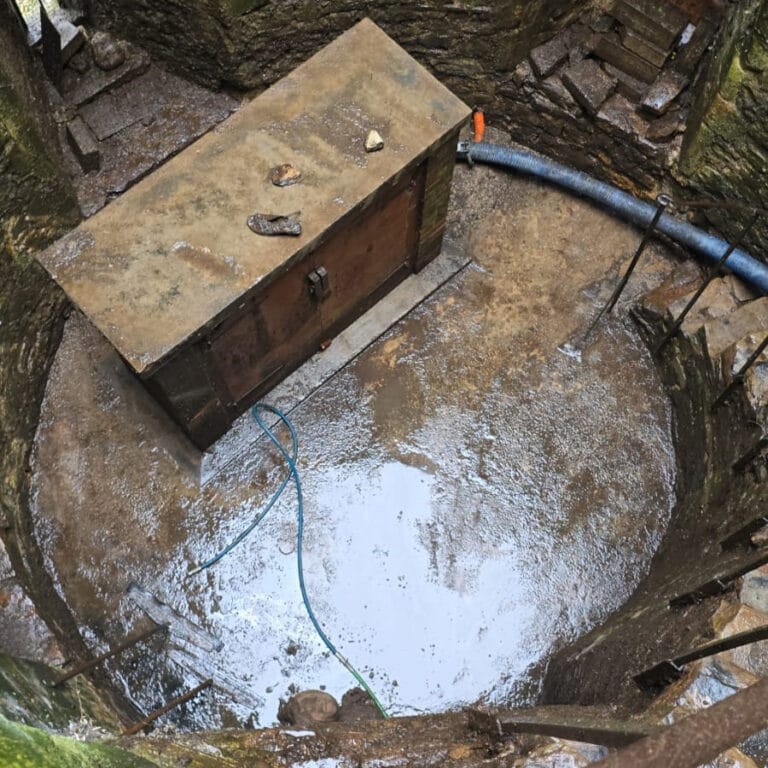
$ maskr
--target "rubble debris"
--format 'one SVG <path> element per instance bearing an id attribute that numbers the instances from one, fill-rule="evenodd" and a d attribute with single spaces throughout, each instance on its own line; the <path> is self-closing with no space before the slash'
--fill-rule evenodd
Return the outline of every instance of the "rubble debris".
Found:
<path id="1" fill-rule="evenodd" d="M 294 166 L 288 163 L 284 163 L 271 169 L 269 176 L 270 181 L 275 185 L 281 187 L 289 186 L 299 182 L 302 178 L 302 173 Z"/>
<path id="2" fill-rule="evenodd" d="M 371 153 L 379 151 L 384 148 L 384 141 L 381 135 L 375 130 L 370 130 L 365 141 L 365 149 L 367 153 Z"/>
<path id="3" fill-rule="evenodd" d="M 302 234 L 302 226 L 300 220 L 300 211 L 285 215 L 265 213 L 255 213 L 248 217 L 247 223 L 249 228 L 255 233 L 266 236 L 276 236 L 283 235 L 298 236 Z"/>
<path id="4" fill-rule="evenodd" d="M 122 43 L 114 38 L 109 33 L 98 31 L 92 37 L 90 43 L 91 50 L 95 64 L 100 69 L 104 71 L 111 71 L 122 65 L 126 59 L 126 52 Z"/>
<path id="5" fill-rule="evenodd" d="M 85 122 L 79 115 L 66 124 L 66 133 L 68 142 L 73 152 L 84 172 L 99 170 L 101 161 L 97 140 Z"/>
<path id="6" fill-rule="evenodd" d="M 318 723 L 331 722 L 337 720 L 339 715 L 339 705 L 331 695 L 323 691 L 317 690 L 309 690 L 295 694 L 286 702 L 281 700 L 277 718 L 282 724 L 305 727 Z"/>
<path id="7" fill-rule="evenodd" d="M 648 127 L 646 133 L 648 139 L 655 142 L 662 142 L 670 140 L 676 135 L 684 130 L 685 123 L 680 112 L 675 110 L 648 123 Z"/>
<path id="8" fill-rule="evenodd" d="M 617 80 L 606 73 L 595 60 L 587 59 L 570 66 L 563 71 L 562 76 L 563 83 L 573 96 L 590 115 L 595 115 L 600 107 L 616 88 Z"/>

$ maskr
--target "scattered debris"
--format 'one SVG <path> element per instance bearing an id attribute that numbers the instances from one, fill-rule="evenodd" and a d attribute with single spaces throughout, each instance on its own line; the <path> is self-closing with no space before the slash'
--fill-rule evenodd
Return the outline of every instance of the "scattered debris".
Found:
<path id="1" fill-rule="evenodd" d="M 281 701 L 278 713 L 278 720 L 284 724 L 303 727 L 318 723 L 336 721 L 339 715 L 339 705 L 333 697 L 326 692 L 318 690 L 307 690 L 294 695 L 287 702 Z"/>
<path id="2" fill-rule="evenodd" d="M 284 163 L 275 167 L 270 171 L 269 178 L 273 185 L 284 187 L 298 183 L 302 178 L 302 173 L 294 166 L 288 163 Z"/>
<path id="3" fill-rule="evenodd" d="M 297 236 L 302 235 L 302 226 L 300 220 L 301 211 L 298 211 L 293 213 L 285 215 L 262 213 L 255 213 L 248 217 L 247 223 L 249 228 L 254 232 L 261 235 L 270 236 L 284 235 Z"/>
<path id="4" fill-rule="evenodd" d="M 122 65 L 126 59 L 126 52 L 123 44 L 106 32 L 98 31 L 92 37 L 90 43 L 94 61 L 97 67 L 104 71 L 111 71 Z"/>
<path id="5" fill-rule="evenodd" d="M 375 130 L 371 130 L 368 134 L 365 143 L 365 150 L 369 153 L 380 151 L 384 148 L 384 141 L 380 134 Z"/>

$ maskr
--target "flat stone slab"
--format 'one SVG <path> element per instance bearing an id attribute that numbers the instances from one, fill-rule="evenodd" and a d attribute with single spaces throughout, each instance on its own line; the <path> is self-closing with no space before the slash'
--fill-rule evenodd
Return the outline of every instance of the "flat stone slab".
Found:
<path id="1" fill-rule="evenodd" d="M 620 69 L 636 79 L 648 83 L 653 82 L 658 75 L 659 68 L 624 47 L 616 33 L 610 33 L 598 36 L 595 48 L 595 52 L 598 57 Z"/>
<path id="2" fill-rule="evenodd" d="M 616 88 L 617 80 L 605 72 L 595 60 L 585 59 L 570 66 L 562 72 L 562 81 L 579 104 L 591 115 L 595 115 L 600 107 Z"/>
<path id="3" fill-rule="evenodd" d="M 665 64 L 670 52 L 669 50 L 660 48 L 649 42 L 632 30 L 625 27 L 620 32 L 622 42 L 625 48 L 636 54 L 655 66 L 661 67 Z"/>

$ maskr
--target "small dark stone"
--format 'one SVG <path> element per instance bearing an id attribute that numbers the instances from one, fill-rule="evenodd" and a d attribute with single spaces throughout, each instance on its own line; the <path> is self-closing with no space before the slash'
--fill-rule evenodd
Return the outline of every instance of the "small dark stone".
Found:
<path id="1" fill-rule="evenodd" d="M 530 59 L 534 70 L 539 77 L 546 77 L 553 73 L 559 65 L 567 59 L 568 55 L 568 49 L 562 37 L 556 37 L 550 41 L 533 49 L 530 53 Z"/>
<path id="2" fill-rule="evenodd" d="M 87 47 L 84 47 L 70 58 L 67 65 L 69 67 L 79 74 L 83 74 L 90 69 L 92 62 L 89 51 Z"/>
<path id="3" fill-rule="evenodd" d="M 342 698 L 338 719 L 344 722 L 353 722 L 376 719 L 381 717 L 374 703 L 367 693 L 360 688 L 356 687 L 346 692 Z"/>
<path id="4" fill-rule="evenodd" d="M 126 54 L 124 47 L 120 41 L 116 40 L 110 35 L 104 32 L 96 32 L 91 39 L 90 44 L 93 57 L 96 66 L 105 71 L 110 71 L 115 69 L 125 62 Z"/>
<path id="5" fill-rule="evenodd" d="M 594 59 L 587 59 L 570 66 L 563 71 L 562 78 L 564 84 L 573 96 L 589 114 L 594 115 L 603 103 L 615 89 L 618 81 L 606 73 Z"/>

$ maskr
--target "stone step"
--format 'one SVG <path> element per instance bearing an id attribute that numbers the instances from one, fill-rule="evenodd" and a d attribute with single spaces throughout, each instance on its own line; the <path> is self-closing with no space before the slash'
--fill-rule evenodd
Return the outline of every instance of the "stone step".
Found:
<path id="1" fill-rule="evenodd" d="M 669 50 L 688 23 L 688 19 L 686 15 L 665 0 L 618 0 L 610 12 L 617 20 L 637 33 L 649 42 L 664 50 Z"/>
<path id="2" fill-rule="evenodd" d="M 651 84 L 659 74 L 659 68 L 627 49 L 623 46 L 617 33 L 608 33 L 598 36 L 596 40 L 595 51 L 596 56 L 609 63 L 636 79 Z"/>

